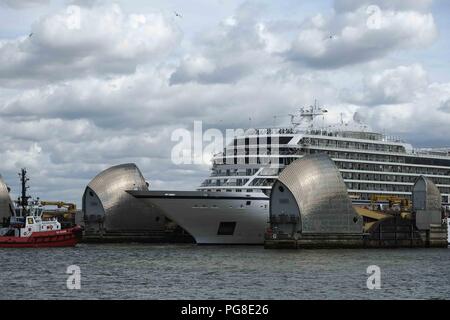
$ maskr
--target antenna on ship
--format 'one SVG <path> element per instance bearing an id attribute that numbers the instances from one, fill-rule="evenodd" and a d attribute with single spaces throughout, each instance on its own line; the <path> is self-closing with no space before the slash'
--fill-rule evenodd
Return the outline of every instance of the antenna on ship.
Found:
<path id="1" fill-rule="evenodd" d="M 30 180 L 27 176 L 27 172 L 26 168 L 22 168 L 20 173 L 19 174 L 20 179 L 21 183 L 21 197 L 19 197 L 19 205 L 21 206 L 24 213 L 27 212 L 28 208 L 28 201 L 31 197 L 27 195 L 27 190 L 29 187 L 26 183 Z"/>
<path id="2" fill-rule="evenodd" d="M 301 125 L 306 123 L 308 129 L 311 129 L 313 126 L 313 120 L 318 116 L 322 116 L 329 111 L 325 109 L 317 104 L 317 100 L 315 99 L 314 105 L 310 105 L 309 107 L 301 107 L 299 110 L 298 114 L 288 114 L 291 118 L 291 123 L 294 127 L 295 128 Z M 298 118 L 298 120 L 295 119 Z"/>

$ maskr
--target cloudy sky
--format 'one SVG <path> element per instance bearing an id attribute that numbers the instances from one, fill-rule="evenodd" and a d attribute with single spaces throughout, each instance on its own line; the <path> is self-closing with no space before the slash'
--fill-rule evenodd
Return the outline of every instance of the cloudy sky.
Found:
<path id="1" fill-rule="evenodd" d="M 209 0 L 131 0 L 114 2 L 90 0 L 0 0 L 0 173 L 18 194 L 17 171 L 26 166 L 31 175 L 32 195 L 47 199 L 71 200 L 79 203 L 85 186 L 98 172 L 112 165 L 135 161 L 155 189 L 190 189 L 199 185 L 208 172 L 208 166 L 174 165 L 169 158 L 175 142 L 170 141 L 173 130 L 180 128 L 192 129 L 194 120 L 203 121 L 204 126 L 222 129 L 272 125 L 282 125 L 288 118 L 283 116 L 317 100 L 330 110 L 328 122 L 337 122 L 342 112 L 346 120 L 357 110 L 374 129 L 401 136 L 416 146 L 450 146 L 450 2 L 443 0 L 332 0 L 314 1 L 286 0 L 275 1 Z"/>

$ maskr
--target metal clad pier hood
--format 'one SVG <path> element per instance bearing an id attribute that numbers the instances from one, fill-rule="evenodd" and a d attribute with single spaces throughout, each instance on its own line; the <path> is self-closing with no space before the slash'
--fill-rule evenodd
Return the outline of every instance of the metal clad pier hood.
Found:
<path id="1" fill-rule="evenodd" d="M 150 208 L 126 192 L 126 190 L 137 190 L 139 191 L 148 190 L 146 182 L 139 168 L 134 163 L 129 163 L 111 167 L 98 174 L 87 186 L 83 198 L 83 210 L 88 227 L 99 227 L 105 231 L 116 231 L 163 230 L 164 226 L 164 217 L 156 210 Z"/>
<path id="2" fill-rule="evenodd" d="M 10 217 L 13 213 L 13 208 L 14 208 L 12 200 L 11 200 L 8 188 L 1 175 L 0 176 L 0 223 L 3 218 L 5 218 Z"/>
<path id="3" fill-rule="evenodd" d="M 441 212 L 441 194 L 439 190 L 432 180 L 424 176 L 420 176 L 416 181 L 413 188 L 412 199 L 413 197 L 413 210 L 416 214 L 416 226 L 421 230 L 429 230 L 432 225 L 440 225 L 442 221 Z"/>
<path id="4" fill-rule="evenodd" d="M 287 235 L 293 236 L 303 234 L 353 234 L 362 233 L 363 225 L 362 220 L 355 211 L 349 198 L 346 186 L 340 173 L 332 160 L 325 154 L 314 154 L 305 156 L 286 167 L 280 175 L 273 187 L 270 199 L 270 212 L 271 224 Z"/>

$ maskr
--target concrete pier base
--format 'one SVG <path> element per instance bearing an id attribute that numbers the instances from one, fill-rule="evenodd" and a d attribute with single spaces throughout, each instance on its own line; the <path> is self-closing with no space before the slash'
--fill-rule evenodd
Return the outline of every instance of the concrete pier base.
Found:
<path id="1" fill-rule="evenodd" d="M 278 249 L 282 248 L 293 249 L 301 249 L 336 248 L 362 248 L 364 244 L 362 234 L 315 234 L 304 234 L 297 239 L 266 239 L 264 244 L 266 249 Z"/>
<path id="2" fill-rule="evenodd" d="M 448 248 L 447 229 L 447 225 L 432 225 L 429 231 L 419 231 L 413 227 L 411 222 L 409 225 L 404 223 L 400 224 L 393 219 L 389 224 L 380 225 L 371 233 L 353 235 L 349 234 L 304 234 L 295 239 L 291 238 L 277 239 L 267 238 L 264 243 L 265 249 L 311 249 L 334 248 L 428 248 L 432 247 L 437 248 Z"/>

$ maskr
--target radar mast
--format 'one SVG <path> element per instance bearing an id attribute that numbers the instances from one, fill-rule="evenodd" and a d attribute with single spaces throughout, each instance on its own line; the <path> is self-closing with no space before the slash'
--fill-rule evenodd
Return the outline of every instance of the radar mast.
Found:
<path id="1" fill-rule="evenodd" d="M 27 176 L 27 172 L 26 168 L 22 168 L 20 173 L 19 174 L 20 179 L 21 183 L 21 196 L 19 199 L 19 204 L 22 208 L 23 212 L 28 212 L 28 201 L 31 197 L 27 195 L 27 190 L 29 187 L 26 183 L 30 180 Z"/>
<path id="2" fill-rule="evenodd" d="M 288 114 L 291 118 L 291 123 L 294 128 L 303 127 L 301 128 L 307 130 L 313 128 L 313 122 L 316 117 L 322 116 L 329 111 L 327 110 L 317 104 L 317 100 L 316 99 L 314 105 L 310 105 L 309 107 L 301 107 L 297 114 Z"/>

